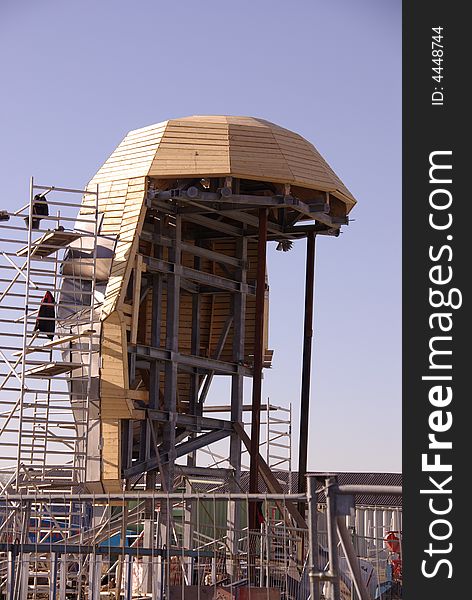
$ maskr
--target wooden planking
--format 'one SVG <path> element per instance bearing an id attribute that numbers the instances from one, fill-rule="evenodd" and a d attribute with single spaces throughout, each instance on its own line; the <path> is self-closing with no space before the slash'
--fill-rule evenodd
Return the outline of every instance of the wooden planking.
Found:
<path id="1" fill-rule="evenodd" d="M 119 205 L 120 209 L 111 211 L 105 211 L 102 229 L 103 233 L 117 235 L 117 240 L 114 258 L 112 264 L 110 276 L 106 290 L 102 313 L 103 319 L 116 308 L 128 279 L 132 265 L 133 249 L 136 245 L 139 228 L 143 221 L 145 212 L 144 201 L 146 190 L 146 177 L 128 179 L 125 186 L 121 183 L 119 189 L 121 194 Z M 110 207 L 117 207 L 117 198 L 112 198 Z"/>
<path id="2" fill-rule="evenodd" d="M 102 328 L 101 351 L 100 386 L 101 408 L 102 416 L 112 416 L 116 418 L 131 418 L 128 404 L 126 400 L 126 391 L 129 387 L 127 368 L 127 357 L 126 328 L 123 315 L 116 310 L 103 321 Z"/>
<path id="3" fill-rule="evenodd" d="M 68 373 L 76 369 L 83 369 L 85 366 L 81 363 L 77 363 L 60 361 L 56 361 L 39 365 L 31 368 L 26 371 L 26 375 L 30 377 L 40 378 L 44 377 L 48 377 Z"/>
<path id="4" fill-rule="evenodd" d="M 232 171 L 246 173 L 245 178 L 251 178 L 255 176 L 265 178 L 276 181 L 293 181 L 293 174 L 277 143 L 272 131 L 269 127 L 253 128 L 243 128 L 236 124 L 229 124 L 229 131 L 231 148 L 230 155 L 231 167 Z M 273 152 L 269 155 L 265 151 L 267 144 Z M 247 145 L 248 138 L 251 138 L 251 146 Z M 233 139 L 236 143 L 233 148 Z"/>
<path id="5" fill-rule="evenodd" d="M 211 137 L 195 128 L 195 132 L 187 132 L 184 136 L 178 137 L 174 127 L 170 124 L 163 139 L 163 145 L 159 149 L 149 171 L 149 176 L 158 176 L 172 174 L 178 174 L 184 176 L 188 176 L 193 174 L 229 172 L 229 149 L 227 132 L 223 132 L 223 136 L 218 136 L 217 143 L 213 145 Z M 187 147 L 181 141 L 185 139 Z M 173 146 L 176 139 L 176 147 Z"/>
<path id="6" fill-rule="evenodd" d="M 195 148 L 195 141 L 189 137 L 188 133 L 178 132 L 179 133 L 168 134 L 161 143 L 159 147 L 160 152 L 162 150 L 171 148 L 177 150 L 186 150 Z M 207 150 L 212 148 L 216 149 L 227 148 L 228 144 L 228 137 L 227 135 L 208 138 L 200 134 L 198 141 L 198 147 L 203 150 Z"/>
<path id="7" fill-rule="evenodd" d="M 37 239 L 32 242 L 32 249 L 31 254 L 33 254 L 37 257 L 45 257 L 54 253 L 58 250 L 67 246 L 74 241 L 81 237 L 81 234 L 71 231 L 66 231 L 55 229 L 54 230 L 50 230 Z M 28 247 L 26 246 L 16 252 L 17 256 L 23 256 L 27 254 Z"/>
<path id="8" fill-rule="evenodd" d="M 102 482 L 106 492 L 112 492 L 121 491 L 121 421 L 116 417 L 111 419 L 103 419 L 101 424 L 103 445 L 101 465 L 102 469 Z"/>
<path id="9" fill-rule="evenodd" d="M 170 121 L 172 124 L 181 125 L 185 127 L 192 126 L 204 126 L 216 129 L 221 128 L 226 126 L 230 117 L 223 115 L 195 115 L 191 116 L 175 119 Z"/>
<path id="10" fill-rule="evenodd" d="M 173 173 L 185 176 L 190 174 L 229 172 L 229 157 L 228 128 L 225 118 L 221 117 L 214 118 L 173 120 L 169 122 L 162 140 L 162 145 L 157 153 L 149 172 L 149 176 L 167 175 Z M 211 123 L 211 127 L 207 126 Z"/>
<path id="11" fill-rule="evenodd" d="M 119 239 L 120 247 L 117 251 L 118 261 L 117 268 L 121 267 L 120 262 L 125 265 L 121 288 L 119 293 L 114 300 L 106 298 L 105 303 L 110 304 L 114 307 L 119 302 L 123 302 L 127 283 L 129 279 L 133 265 L 133 257 L 137 250 L 139 242 L 139 238 L 146 213 L 146 209 L 144 201 L 146 191 L 144 187 L 142 197 L 139 201 L 134 196 L 133 192 L 135 187 L 141 184 L 131 181 L 129 190 L 131 193 L 129 199 L 127 195 L 126 205 L 123 215 L 123 219 L 126 224 L 126 229 L 120 233 Z M 146 179 L 144 177 L 141 183 L 145 183 Z"/>
<path id="12" fill-rule="evenodd" d="M 103 183 L 112 180 L 146 176 L 152 163 L 160 142 L 167 126 L 166 122 L 151 127 L 133 131 L 129 133 L 115 150 L 97 173 L 90 184 Z"/>
<path id="13" fill-rule="evenodd" d="M 300 136 L 295 137 L 289 134 L 284 131 L 274 130 L 274 136 L 294 176 L 294 183 L 298 185 L 304 184 L 311 188 L 313 184 L 321 182 L 332 186 L 333 191 L 339 190 L 354 203 L 356 201 L 350 192 L 317 150 L 314 146 Z"/>

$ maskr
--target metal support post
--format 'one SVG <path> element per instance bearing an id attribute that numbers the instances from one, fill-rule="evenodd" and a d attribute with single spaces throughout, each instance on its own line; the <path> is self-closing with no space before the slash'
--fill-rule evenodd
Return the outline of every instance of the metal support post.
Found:
<path id="1" fill-rule="evenodd" d="M 152 279 L 152 298 L 151 321 L 151 347 L 160 347 L 162 310 L 162 297 L 163 279 L 161 274 L 156 273 L 151 275 Z M 152 361 L 150 365 L 149 394 L 149 409 L 159 408 L 161 365 L 158 361 Z M 147 471 L 146 478 L 146 489 L 151 490 L 155 490 L 156 486 L 156 470 Z M 163 250 L 158 246 L 155 250 L 156 257 L 160 258 Z M 158 448 L 152 445 L 153 453 L 158 454 Z M 155 438 L 154 431 L 151 431 L 151 441 Z M 155 423 L 150 423 L 148 427 L 155 428 Z M 160 223 L 155 229 L 160 232 Z"/>
<path id="2" fill-rule="evenodd" d="M 8 551 L 7 574 L 7 581 L 6 585 L 7 597 L 8 600 L 14 600 L 15 590 L 15 574 L 16 552 L 12 551 Z"/>
<path id="3" fill-rule="evenodd" d="M 328 546 L 329 570 L 332 576 L 329 579 L 329 600 L 340 600 L 339 562 L 337 548 L 337 526 L 336 503 L 337 477 L 328 477 L 325 481 L 326 507 L 327 523 L 327 536 Z"/>
<path id="4" fill-rule="evenodd" d="M 253 379 L 252 402 L 251 442 L 249 493 L 258 493 L 259 461 L 260 427 L 263 358 L 264 346 L 264 310 L 266 275 L 267 218 L 267 209 L 259 209 L 258 256 L 256 291 L 256 302 Z M 257 508 L 256 503 L 250 503 L 249 526 L 252 530 L 257 530 Z"/>
<path id="5" fill-rule="evenodd" d="M 311 600 L 320 600 L 319 578 L 316 577 L 319 571 L 319 564 L 318 527 L 317 500 L 317 494 L 316 490 L 317 484 L 316 476 L 307 476 L 307 492 L 309 537 L 309 573 L 308 571 L 310 590 L 310 596 Z"/>
<path id="6" fill-rule="evenodd" d="M 103 558 L 101 555 L 92 554 L 90 555 L 89 574 L 89 591 L 88 596 L 89 600 L 100 600 L 101 571 Z M 116 586 L 119 586 L 118 582 Z M 127 556 L 126 558 L 131 558 Z"/>
<path id="7" fill-rule="evenodd" d="M 233 362 L 240 364 L 244 360 L 245 340 L 246 294 L 241 291 L 233 294 L 233 339 L 232 356 Z M 227 562 L 227 571 L 232 577 L 237 577 L 238 533 L 241 517 L 241 506 L 239 502 L 229 500 L 227 508 L 228 541 L 229 555 Z M 239 373 L 232 376 L 231 383 L 231 421 L 241 424 L 243 419 L 244 382 L 244 376 Z M 231 492 L 240 492 L 241 464 L 241 439 L 237 432 L 231 435 L 230 444 L 230 455 L 229 462 L 234 471 L 231 481 Z M 246 237 L 242 237 L 236 240 L 236 256 L 240 261 L 241 266 L 236 273 L 236 277 L 241 283 L 243 288 L 247 281 L 247 253 L 248 241 Z"/>
<path id="8" fill-rule="evenodd" d="M 314 232 L 309 232 L 307 236 L 306 271 L 305 296 L 304 319 L 304 331 L 301 392 L 300 417 L 299 454 L 298 483 L 298 492 L 303 494 L 306 490 L 307 453 L 308 447 L 309 417 L 310 399 L 311 371 L 313 328 L 314 272 L 315 274 L 315 242 L 316 238 Z M 303 515 L 304 506 L 302 502 L 298 506 L 299 512 Z"/>
<path id="9" fill-rule="evenodd" d="M 63 554 L 60 558 L 60 562 L 59 585 L 59 600 L 66 600 L 67 573 L 67 567 L 68 569 L 67 560 L 67 555 Z"/>
<path id="10" fill-rule="evenodd" d="M 179 314 L 180 294 L 180 277 L 177 267 L 180 263 L 181 257 L 181 217 L 176 215 L 173 245 L 169 250 L 169 259 L 173 264 L 174 272 L 167 275 L 167 297 L 166 320 L 166 349 L 178 353 Z M 170 413 L 170 418 L 168 423 L 163 426 L 163 452 L 168 453 L 170 459 L 163 468 L 162 476 L 166 479 L 167 491 L 172 491 L 174 484 L 175 458 L 175 425 L 173 416 L 176 412 L 178 376 L 178 365 L 176 361 L 167 361 L 165 365 L 164 400 L 164 409 Z"/>
<path id="11" fill-rule="evenodd" d="M 264 313 L 266 274 L 267 216 L 267 209 L 259 209 L 258 261 L 257 270 L 255 320 L 253 380 L 252 401 L 252 416 L 251 425 L 249 493 L 258 493 L 259 465 L 260 427 L 260 420 L 262 389 L 262 376 L 264 345 Z M 256 577 L 256 539 L 258 531 L 257 502 L 249 502 L 248 537 L 249 544 L 248 551 L 248 561 L 249 583 L 254 585 Z"/>
<path id="12" fill-rule="evenodd" d="M 153 501 L 146 501 L 146 519 L 144 519 L 143 528 L 143 548 L 148 549 L 152 549 L 154 545 L 154 523 L 152 507 L 153 507 Z M 153 556 L 143 556 L 142 560 L 143 564 L 143 586 L 146 593 L 152 593 L 152 566 Z"/>
<path id="13" fill-rule="evenodd" d="M 51 560 L 49 578 L 49 596 L 50 600 L 56 600 L 57 594 L 58 573 L 59 555 L 58 553 L 51 553 Z"/>
<path id="14" fill-rule="evenodd" d="M 132 600 L 132 585 L 133 581 L 132 572 L 133 560 L 131 556 L 127 555 L 125 558 L 125 575 L 124 598 L 126 600 Z"/>

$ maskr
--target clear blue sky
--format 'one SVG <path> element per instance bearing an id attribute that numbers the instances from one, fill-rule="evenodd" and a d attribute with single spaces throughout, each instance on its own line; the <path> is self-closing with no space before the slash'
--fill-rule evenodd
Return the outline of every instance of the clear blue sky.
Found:
<path id="1" fill-rule="evenodd" d="M 313 469 L 378 471 L 401 470 L 401 17 L 399 0 L 238 1 L 62 0 L 2 0 L 0 7 L 0 58 L 2 75 L 0 157 L 2 196 L 0 208 L 19 206 L 26 200 L 30 174 L 47 184 L 82 186 L 90 179 L 128 130 L 170 118 L 195 114 L 230 114 L 260 116 L 302 134 L 317 147 L 360 202 L 350 216 L 355 220 L 338 239 L 320 238 L 317 244 L 315 327 L 309 467 Z M 270 346 L 275 349 L 273 368 L 265 377 L 263 394 L 276 404 L 299 403 L 301 359 L 305 242 L 298 242 L 290 253 L 270 251 L 271 317 Z M 297 444 L 298 422 L 294 425 L 294 440 Z"/>

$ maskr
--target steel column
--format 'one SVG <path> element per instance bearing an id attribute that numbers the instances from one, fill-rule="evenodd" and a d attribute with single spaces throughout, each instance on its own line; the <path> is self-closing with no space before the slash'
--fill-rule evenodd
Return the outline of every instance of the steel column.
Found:
<path id="1" fill-rule="evenodd" d="M 234 293 L 232 299 L 233 329 L 232 360 L 238 365 L 244 360 L 245 344 L 246 295 L 243 291 Z M 238 538 L 237 530 L 240 525 L 241 515 L 241 507 L 239 502 L 229 501 L 227 506 L 228 540 L 229 555 L 227 561 L 227 569 L 229 574 L 233 576 L 237 573 Z M 243 419 L 244 378 L 243 374 L 239 373 L 231 376 L 231 400 L 230 413 L 232 422 L 241 424 Z M 241 439 L 237 432 L 231 434 L 229 462 L 234 471 L 230 481 L 230 490 L 234 493 L 240 492 L 241 466 Z M 235 276 L 244 285 L 247 281 L 247 252 L 248 242 L 247 237 L 241 237 L 236 240 L 236 256 L 240 264 Z"/>
<path id="2" fill-rule="evenodd" d="M 339 569 L 339 564 L 337 548 L 337 514 L 336 504 L 337 482 L 336 477 L 330 477 L 326 479 L 325 485 L 326 505 L 327 527 L 328 554 L 329 556 L 329 571 L 332 576 L 328 578 L 330 591 L 328 596 L 329 600 L 341 600 L 340 592 Z"/>
<path id="3" fill-rule="evenodd" d="M 268 217 L 266 209 L 259 209 L 258 256 L 256 291 L 254 358 L 252 400 L 251 445 L 249 493 L 258 493 L 260 429 L 260 420 L 262 389 L 262 377 L 264 342 L 264 310 L 266 279 L 266 256 L 267 234 L 267 223 Z M 257 529 L 257 508 L 255 503 L 250 503 L 249 529 Z"/>
<path id="4" fill-rule="evenodd" d="M 179 270 L 181 255 L 181 217 L 176 215 L 175 220 L 174 246 L 169 249 L 169 258 L 173 264 L 174 272 L 167 275 L 166 338 L 166 348 L 172 352 L 178 352 L 179 313 L 180 297 L 180 279 Z M 162 476 L 166 479 L 167 491 L 173 491 L 175 464 L 175 424 L 172 420 L 164 425 L 162 451 L 168 454 L 169 460 L 163 468 Z M 164 409 L 170 413 L 176 413 L 178 366 L 177 361 L 166 361 L 164 369 L 165 374 L 164 389 Z"/>
<path id="5" fill-rule="evenodd" d="M 151 274 L 152 280 L 152 298 L 151 321 L 151 346 L 159 346 L 161 335 L 162 301 L 163 278 L 160 273 Z M 153 409 L 159 407 L 161 364 L 154 360 L 150 365 L 149 388 L 149 401 L 148 408 Z M 156 470 L 152 470 L 146 474 L 146 489 L 154 490 L 156 486 Z M 162 258 L 162 248 L 158 246 L 154 246 L 155 258 Z M 161 222 L 159 221 L 154 227 L 156 233 L 161 232 Z M 150 423 L 148 426 L 153 428 L 151 439 L 155 439 L 154 423 Z M 158 448 L 152 443 L 153 451 L 157 454 Z"/>
<path id="6" fill-rule="evenodd" d="M 314 277 L 315 269 L 315 234 L 310 231 L 307 236 L 306 271 L 305 294 L 304 325 L 304 334 L 302 368 L 300 418 L 298 484 L 298 492 L 303 494 L 306 490 L 307 453 L 308 445 L 311 369 L 313 328 Z M 299 508 L 299 512 L 303 513 L 304 506 L 300 503 Z"/>

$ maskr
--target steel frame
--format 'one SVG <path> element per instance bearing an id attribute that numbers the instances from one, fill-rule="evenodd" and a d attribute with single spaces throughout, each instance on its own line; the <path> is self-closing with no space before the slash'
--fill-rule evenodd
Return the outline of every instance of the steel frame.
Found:
<path id="1" fill-rule="evenodd" d="M 311 241 L 319 234 L 338 235 L 340 226 L 348 221 L 330 214 L 329 193 L 314 194 L 310 201 L 302 201 L 290 194 L 290 186 L 286 186 L 284 194 L 264 195 L 242 193 L 239 179 L 228 177 L 224 180 L 216 178 L 210 179 L 206 190 L 195 180 L 181 180 L 176 188 L 158 190 L 159 183 L 151 182 L 147 198 L 147 212 L 154 217 L 155 228 L 144 228 L 140 238 L 152 248 L 141 258 L 153 287 L 152 323 L 159 329 L 162 291 L 166 291 L 169 304 L 166 320 L 166 347 L 159 347 L 160 333 L 153 331 L 154 342 L 148 347 L 139 342 L 129 344 L 128 351 L 132 368 L 148 368 L 152 381 L 157 382 L 164 376 L 164 439 L 158 452 L 154 447 L 149 422 L 156 421 L 149 410 L 145 422 L 140 425 L 140 446 L 145 449 L 137 461 L 131 455 L 133 444 L 126 443 L 124 478 L 145 475 L 150 485 L 149 471 L 162 467 L 168 490 L 172 489 L 175 472 L 173 464 L 178 452 L 189 450 L 188 466 L 195 466 L 195 451 L 201 447 L 199 441 L 177 444 L 176 431 L 184 426 L 187 437 L 193 438 L 205 427 L 201 417 L 209 387 L 215 374 L 232 376 L 229 424 L 242 424 L 243 377 L 253 377 L 251 476 L 251 492 L 257 491 L 259 454 L 260 406 L 263 362 L 262 349 L 263 306 L 265 283 L 265 252 L 267 240 L 306 237 Z M 231 363 L 221 361 L 218 355 L 208 358 L 199 355 L 199 308 L 201 295 L 216 293 L 220 291 L 232 294 L 233 319 L 228 325 L 233 330 L 233 359 Z M 178 302 L 181 288 L 192 294 L 192 352 L 189 356 L 179 352 L 178 333 Z M 253 365 L 243 365 L 244 349 L 245 307 L 247 295 L 256 295 L 256 348 Z M 191 378 L 190 412 L 185 424 L 176 411 L 177 373 L 188 373 Z M 247 241 L 255 238 L 259 240 L 259 275 L 254 285 L 247 281 Z M 236 429 L 231 434 L 229 463 L 233 467 L 237 485 L 241 468 L 241 440 Z M 228 256 L 205 247 L 207 241 L 220 238 L 235 239 L 237 244 L 236 256 Z M 227 276 L 216 275 L 200 270 L 200 259 L 207 259 L 219 264 Z M 182 224 L 191 224 L 195 230 L 193 244 L 182 238 Z M 149 395 L 149 407 L 159 406 L 158 385 L 152 384 Z M 193 268 L 182 264 L 180 258 L 183 251 L 194 256 Z M 296 225 L 300 218 L 311 219 L 312 224 Z M 307 401 L 306 378 L 304 373 L 304 407 Z M 201 439 L 211 441 L 216 435 L 207 433 Z M 141 297 L 149 284 L 142 282 Z M 125 426 L 127 433 L 134 428 L 131 422 Z M 145 409 L 135 401 L 137 411 Z"/>

